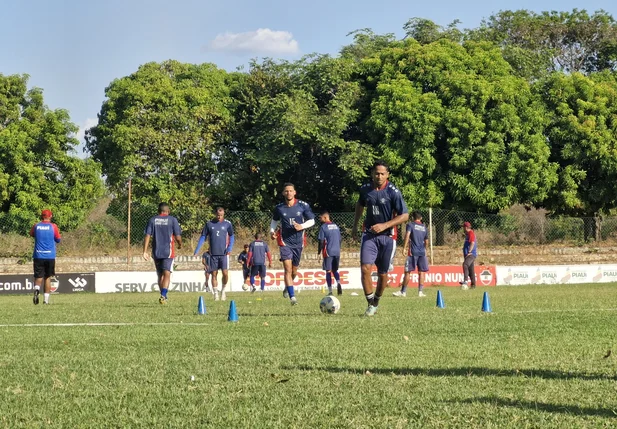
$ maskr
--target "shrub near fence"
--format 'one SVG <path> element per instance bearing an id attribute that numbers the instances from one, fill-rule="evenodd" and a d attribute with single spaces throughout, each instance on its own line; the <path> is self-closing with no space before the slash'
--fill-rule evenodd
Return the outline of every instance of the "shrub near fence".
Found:
<path id="1" fill-rule="evenodd" d="M 553 217 L 543 210 L 527 210 L 520 205 L 498 214 L 483 214 L 437 209 L 421 209 L 425 223 L 430 224 L 433 246 L 460 247 L 462 240 L 462 223 L 468 221 L 472 223 L 482 247 L 529 245 L 560 245 L 577 246 L 585 243 L 585 227 L 596 219 L 564 217 Z M 58 256 L 94 256 L 99 255 L 126 256 L 129 226 L 126 200 L 104 200 L 77 229 L 70 231 L 63 230 L 62 219 L 54 217 L 63 234 L 63 242 L 58 249 Z M 229 211 L 225 216 L 233 223 L 236 234 L 237 252 L 242 244 L 252 242 L 255 232 L 268 233 L 271 217 L 271 212 Z M 0 226 L 4 233 L 0 235 L 0 257 L 17 257 L 26 260 L 32 255 L 32 241 L 28 236 L 29 226 L 16 231 L 11 230 L 12 225 L 22 225 L 23 222 L 10 222 L 7 214 L 3 215 L 4 224 Z M 148 205 L 134 204 L 131 208 L 130 241 L 132 254 L 139 254 L 146 224 L 149 218 L 156 213 L 156 204 Z M 183 218 L 183 213 L 171 213 L 178 218 L 183 230 L 183 236 L 186 249 L 181 254 L 189 254 L 196 244 L 203 225 L 212 216 L 204 210 L 203 222 L 195 222 L 193 214 L 190 221 Z M 344 249 L 355 251 L 359 246 L 351 238 L 354 213 L 331 213 L 332 220 L 340 226 Z M 617 217 L 604 217 L 601 221 L 600 244 L 617 244 Z M 307 230 L 308 247 L 316 247 L 317 226 Z M 402 245 L 404 234 L 404 228 L 399 233 L 398 244 Z"/>

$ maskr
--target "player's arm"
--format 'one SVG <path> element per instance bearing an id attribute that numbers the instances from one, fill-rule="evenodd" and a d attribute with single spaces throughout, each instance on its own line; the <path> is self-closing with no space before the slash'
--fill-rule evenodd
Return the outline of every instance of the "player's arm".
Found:
<path id="1" fill-rule="evenodd" d="M 178 250 L 182 249 L 181 229 L 177 219 L 174 218 L 173 234 L 175 242 L 176 242 Z"/>
<path id="2" fill-rule="evenodd" d="M 279 222 L 278 220 L 272 219 L 270 225 L 270 229 L 271 237 L 274 241 L 277 238 L 276 233 L 277 227 L 278 229 Z"/>
<path id="3" fill-rule="evenodd" d="M 393 210 L 396 215 L 393 219 L 383 223 L 375 225 L 371 228 L 374 232 L 379 233 L 384 231 L 395 227 L 408 221 L 409 215 L 406 204 L 404 202 L 400 193 L 401 192 L 396 191 L 391 194 L 391 198 L 393 198 Z"/>
<path id="4" fill-rule="evenodd" d="M 209 231 L 206 224 L 203 229 L 201 235 L 194 252 L 194 256 L 198 255 L 199 251 L 203 245 L 209 233 Z"/>
<path id="5" fill-rule="evenodd" d="M 54 239 L 55 243 L 60 243 L 61 241 L 61 236 L 58 228 L 56 224 L 52 224 L 54 232 Z"/>
<path id="6" fill-rule="evenodd" d="M 37 225 L 33 225 L 29 233 L 31 237 L 34 237 L 35 235 L 35 226 Z"/>
<path id="7" fill-rule="evenodd" d="M 404 255 L 407 255 L 409 246 L 411 231 L 407 231 L 405 235 L 404 243 L 403 247 L 403 251 Z"/>
<path id="8" fill-rule="evenodd" d="M 308 205 L 305 205 L 304 210 L 303 217 L 305 220 L 304 222 L 300 224 L 294 223 L 294 226 L 297 231 L 300 231 L 311 227 L 315 225 L 315 216 L 311 209 Z"/>
<path id="9" fill-rule="evenodd" d="M 233 225 L 229 222 L 228 228 L 227 231 L 229 237 L 229 241 L 228 245 L 226 249 L 226 254 L 229 255 L 232 251 L 235 240 Z"/>
<path id="10" fill-rule="evenodd" d="M 354 221 L 352 231 L 352 236 L 353 238 L 357 238 L 359 221 L 364 211 L 364 206 L 359 200 L 356 204 L 355 210 Z"/>
<path id="11" fill-rule="evenodd" d="M 272 256 L 270 251 L 269 248 L 266 248 L 266 255 L 268 259 L 269 263 L 269 268 L 272 268 Z"/>
<path id="12" fill-rule="evenodd" d="M 150 241 L 150 237 L 152 237 L 148 234 L 146 234 L 144 239 L 143 252 L 143 258 L 148 261 L 150 256 L 148 252 L 148 248 Z"/>

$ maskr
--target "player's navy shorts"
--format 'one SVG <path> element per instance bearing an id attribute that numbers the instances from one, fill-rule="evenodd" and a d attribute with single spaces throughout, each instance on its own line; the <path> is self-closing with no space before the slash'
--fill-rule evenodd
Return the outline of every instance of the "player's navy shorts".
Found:
<path id="1" fill-rule="evenodd" d="M 249 267 L 243 266 L 242 270 L 243 272 L 243 279 L 246 280 L 249 276 L 251 272 L 251 269 Z"/>
<path id="2" fill-rule="evenodd" d="M 396 242 L 390 235 L 377 235 L 366 233 L 364 233 L 362 237 L 360 257 L 361 259 L 361 264 L 375 264 L 379 274 L 386 274 L 390 269 L 396 250 Z"/>
<path id="3" fill-rule="evenodd" d="M 340 256 L 328 256 L 323 259 L 322 268 L 325 271 L 338 271 L 339 268 Z"/>
<path id="4" fill-rule="evenodd" d="M 210 273 L 219 270 L 228 270 L 229 260 L 229 256 L 227 255 L 222 255 L 218 256 L 214 255 L 211 255 Z"/>
<path id="5" fill-rule="evenodd" d="M 300 263 L 303 248 L 292 248 L 284 246 L 279 247 L 280 255 L 280 261 L 292 260 L 292 265 L 298 267 Z"/>
<path id="6" fill-rule="evenodd" d="M 253 277 L 257 275 L 261 278 L 265 278 L 266 274 L 266 265 L 262 264 L 260 265 L 252 265 L 250 273 L 251 277 Z"/>
<path id="7" fill-rule="evenodd" d="M 45 259 L 35 258 L 33 260 L 33 264 L 34 278 L 45 278 L 55 276 L 55 259 Z"/>
<path id="8" fill-rule="evenodd" d="M 154 259 L 154 262 L 156 270 L 158 274 L 162 274 L 164 270 L 165 271 L 170 271 L 170 273 L 173 269 L 173 263 L 174 259 L 172 258 L 164 258 L 160 259 Z"/>
<path id="9" fill-rule="evenodd" d="M 428 272 L 429 270 L 428 258 L 425 256 L 407 256 L 405 264 L 405 272 L 415 272 L 417 268 L 419 272 Z"/>

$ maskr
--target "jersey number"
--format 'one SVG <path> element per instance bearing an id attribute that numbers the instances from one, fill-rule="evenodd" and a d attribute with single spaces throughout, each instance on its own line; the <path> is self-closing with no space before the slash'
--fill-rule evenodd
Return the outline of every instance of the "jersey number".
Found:
<path id="1" fill-rule="evenodd" d="M 379 216 L 380 214 L 380 210 L 378 206 L 372 206 L 372 214 L 375 216 Z"/>
<path id="2" fill-rule="evenodd" d="M 219 236 L 220 236 L 220 231 L 217 231 L 216 235 Z"/>

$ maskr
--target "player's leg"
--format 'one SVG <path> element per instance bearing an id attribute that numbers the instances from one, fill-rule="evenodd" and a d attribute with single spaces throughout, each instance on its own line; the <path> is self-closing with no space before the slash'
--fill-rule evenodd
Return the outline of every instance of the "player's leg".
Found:
<path id="1" fill-rule="evenodd" d="M 205 278 L 205 282 L 204 284 L 205 288 L 205 292 L 210 292 L 209 281 L 210 283 L 210 273 L 207 268 L 206 270 L 205 268 L 204 274 Z"/>
<path id="2" fill-rule="evenodd" d="M 476 288 L 475 267 L 475 256 L 473 255 L 469 255 L 468 258 L 470 259 L 468 272 L 469 271 L 470 282 L 470 286 L 473 290 L 474 289 Z"/>
<path id="3" fill-rule="evenodd" d="M 332 272 L 333 276 L 337 283 L 337 295 L 341 295 L 343 294 L 342 290 L 342 286 L 340 282 L 339 267 L 340 260 L 340 256 L 334 256 L 332 260 Z"/>
<path id="4" fill-rule="evenodd" d="M 396 297 L 406 297 L 406 291 L 408 287 L 410 278 L 411 267 L 412 261 L 412 256 L 407 256 L 405 262 L 404 269 L 404 273 L 402 281 L 400 285 L 400 291 L 393 292 L 392 295 Z"/>
<path id="5" fill-rule="evenodd" d="M 218 284 L 219 258 L 218 256 L 211 256 L 211 276 L 212 292 L 214 301 L 218 301 L 219 299 Z"/>
<path id="6" fill-rule="evenodd" d="M 361 272 L 361 281 L 366 300 L 367 299 L 368 307 L 365 313 L 366 316 L 374 316 L 376 309 L 374 305 L 374 299 L 375 295 L 372 283 L 371 273 L 372 267 L 377 258 L 378 252 L 376 238 L 367 234 L 363 234 L 361 244 L 360 254 Z"/>
<path id="7" fill-rule="evenodd" d="M 221 257 L 221 261 L 222 265 L 221 267 L 222 271 L 222 279 L 221 296 L 221 300 L 224 301 L 226 300 L 226 291 L 225 291 L 229 278 L 228 270 L 229 266 L 229 255 L 226 255 Z"/>
<path id="8" fill-rule="evenodd" d="M 468 280 L 470 276 L 469 256 L 465 256 L 462 266 L 463 268 L 463 282 L 461 282 L 461 288 L 464 290 L 468 289 L 469 280 L 468 282 Z"/>
<path id="9" fill-rule="evenodd" d="M 251 292 L 254 292 L 256 288 L 255 287 L 255 278 L 258 272 L 258 269 L 259 267 L 255 265 L 252 265 L 250 268 L 250 280 Z"/>
<path id="10" fill-rule="evenodd" d="M 285 289 L 286 289 L 287 295 L 292 301 L 296 301 L 293 285 L 293 269 L 292 258 L 283 260 Z"/>
<path id="11" fill-rule="evenodd" d="M 266 273 L 266 266 L 261 264 L 259 272 L 260 280 L 260 290 L 263 292 L 265 289 L 265 285 L 266 279 L 265 281 Z"/>
<path id="12" fill-rule="evenodd" d="M 395 242 L 390 236 L 378 236 L 378 252 L 375 264 L 377 268 L 378 276 L 378 281 L 373 302 L 373 306 L 377 309 L 380 299 L 388 284 L 388 273 L 391 267 L 395 250 Z"/>
<path id="13" fill-rule="evenodd" d="M 333 258 L 331 257 L 324 257 L 322 263 L 322 268 L 326 273 L 326 283 L 328 290 L 328 295 L 332 295 L 332 266 Z"/>
<path id="14" fill-rule="evenodd" d="M 44 263 L 44 304 L 49 304 L 49 302 L 51 291 L 51 278 L 55 276 L 55 260 L 45 260 Z"/>
<path id="15" fill-rule="evenodd" d="M 39 296 L 41 287 L 44 281 L 44 270 L 43 261 L 39 259 L 34 259 L 33 262 L 34 289 L 33 304 L 38 305 L 39 303 Z"/>
<path id="16" fill-rule="evenodd" d="M 284 298 L 288 298 L 287 279 L 286 280 L 287 274 L 287 270 L 285 267 L 285 260 L 289 259 L 290 261 L 292 257 L 291 251 L 288 247 L 284 246 L 280 246 L 279 249 L 280 254 L 280 258 L 279 260 L 281 261 L 283 265 L 285 286 L 283 290 L 283 296 Z"/>
<path id="17" fill-rule="evenodd" d="M 417 260 L 417 265 L 419 277 L 418 288 L 418 297 L 423 297 L 427 295 L 423 291 L 426 274 L 429 270 L 428 259 L 426 256 L 420 256 Z"/>

